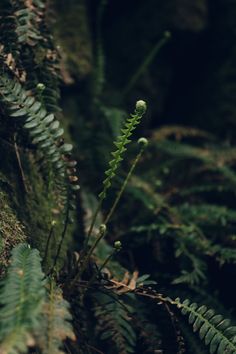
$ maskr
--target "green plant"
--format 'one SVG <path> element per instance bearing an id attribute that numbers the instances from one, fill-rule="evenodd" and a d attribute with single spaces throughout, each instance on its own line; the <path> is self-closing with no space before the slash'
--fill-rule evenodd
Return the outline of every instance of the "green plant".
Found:
<path id="1" fill-rule="evenodd" d="M 174 300 L 178 308 L 180 308 L 183 315 L 188 315 L 188 320 L 190 324 L 192 324 L 194 332 L 199 332 L 200 339 L 204 341 L 206 345 L 210 345 L 210 354 L 216 353 L 220 354 L 227 353 L 235 353 L 236 349 L 235 337 L 236 331 L 236 327 L 231 325 L 231 321 L 228 319 L 224 319 L 222 315 L 217 315 L 214 310 L 210 309 L 203 305 L 199 307 L 196 303 L 192 303 L 187 299 L 181 303 L 179 299 Z"/>
<path id="2" fill-rule="evenodd" d="M 113 179 L 116 175 L 116 172 L 120 164 L 123 159 L 123 155 L 126 150 L 126 146 L 131 142 L 130 137 L 138 124 L 140 123 L 141 119 L 144 114 L 146 110 L 146 103 L 141 100 L 137 101 L 135 111 L 127 121 L 124 128 L 121 131 L 122 133 L 114 143 L 117 148 L 118 149 L 111 153 L 114 158 L 109 162 L 110 168 L 104 172 L 106 176 L 107 176 L 103 182 L 103 189 L 99 195 L 99 203 L 97 209 L 94 214 L 93 220 L 92 220 L 90 228 L 88 232 L 87 243 L 89 242 L 90 235 L 91 235 L 96 218 L 100 208 L 103 201 L 106 197 L 108 189 L 111 187 L 111 183 Z"/>
<path id="3" fill-rule="evenodd" d="M 229 140 L 222 143 L 211 134 L 196 128 L 172 125 L 154 130 L 155 121 L 144 127 L 139 125 L 147 109 L 145 101 L 137 101 L 134 113 L 125 121 L 127 103 L 133 98 L 130 91 L 152 63 L 161 47 L 170 39 L 170 32 L 165 32 L 163 38 L 153 48 L 122 91 L 110 83 L 104 87 L 105 73 L 104 41 L 102 27 L 107 1 L 101 0 L 96 6 L 90 2 L 91 12 L 95 17 L 95 58 L 92 84 L 85 78 L 85 86 L 75 80 L 71 87 L 64 78 L 68 70 L 60 60 L 65 55 L 62 41 L 62 49 L 55 45 L 52 35 L 53 27 L 53 2 L 37 0 L 1 0 L 0 7 L 0 146 L 4 163 L 0 163 L 0 225 L 1 282 L 0 307 L 0 354 L 36 353 L 49 354 L 65 353 L 90 354 L 95 352 L 111 354 L 192 353 L 236 354 L 236 331 L 233 311 L 229 314 L 222 304 L 226 305 L 222 275 L 228 269 L 235 271 L 236 212 L 234 205 L 236 176 L 235 172 L 236 150 Z M 72 156 L 73 144 L 65 142 L 71 134 L 78 148 L 75 152 L 80 163 L 82 191 L 78 198 L 76 192 L 79 188 L 75 160 Z M 148 139 L 140 138 L 137 145 L 131 143 L 129 152 L 127 148 L 137 127 L 148 135 Z M 73 106 L 75 119 L 64 122 L 60 103 L 71 116 L 68 107 Z M 96 198 L 103 168 L 108 162 L 102 189 Z M 85 3 L 72 0 L 70 8 L 86 8 Z M 73 29 L 69 26 L 58 31 L 70 37 Z M 42 271 L 39 251 L 31 247 L 36 244 L 42 253 L 44 274 Z M 73 209 L 77 222 L 69 227 Z M 64 86 L 65 97 L 60 101 L 60 85 Z M 114 141 L 115 148 L 109 161 L 110 144 Z M 87 88 L 77 97 L 77 84 L 79 88 Z M 72 96 L 78 98 L 79 104 L 71 103 Z M 142 94 L 149 96 L 148 85 Z M 150 91 L 157 92 L 160 88 L 153 87 Z M 12 248 L 12 258 L 7 255 Z"/>
<path id="4" fill-rule="evenodd" d="M 28 244 L 21 243 L 13 249 L 11 261 L 6 278 L 1 282 L 1 293 L 0 302 L 1 306 L 0 313 L 0 347 L 1 353 L 25 353 L 28 351 L 27 347 L 40 347 L 44 353 L 58 353 L 60 348 L 63 347 L 63 342 L 67 337 L 75 341 L 75 336 L 70 322 L 71 318 L 69 311 L 69 305 L 67 301 L 63 299 L 61 290 L 56 286 L 51 278 L 46 280 L 41 268 L 41 261 L 39 253 L 36 249 L 31 249 Z"/>
<path id="5" fill-rule="evenodd" d="M 1 294 L 0 301 L 1 305 L 0 314 L 0 348 L 3 353 L 27 352 L 27 345 L 33 345 L 33 333 L 39 325 L 42 308 L 45 300 L 45 291 L 43 277 L 44 276 L 41 270 L 39 252 L 36 250 L 31 250 L 30 246 L 26 244 L 20 244 L 12 251 L 12 261 L 9 267 L 7 277 L 2 281 L 1 288 Z"/>
<path id="6" fill-rule="evenodd" d="M 22 0 L 18 1 L 13 1 L 13 5 L 16 9 L 15 13 L 16 19 L 16 29 L 17 38 L 19 43 L 24 44 L 35 45 L 38 40 L 42 39 L 39 27 L 42 20 L 43 14 L 45 7 L 45 2 L 40 0 L 34 0 L 30 2 L 26 2 Z"/>
<path id="7" fill-rule="evenodd" d="M 130 353 L 134 353 L 134 349 L 136 340 L 136 335 L 134 331 L 130 322 L 131 318 L 129 317 L 129 313 L 127 313 L 128 308 L 124 307 L 122 301 L 115 301 L 105 294 L 98 294 L 95 297 L 95 304 L 94 313 L 97 320 L 96 332 L 100 337 L 103 341 L 113 342 L 115 346 L 114 350 L 123 354 Z"/>
<path id="8" fill-rule="evenodd" d="M 63 341 L 69 338 L 73 341 L 76 339 L 73 330 L 71 323 L 72 317 L 69 311 L 69 304 L 63 297 L 61 289 L 57 287 L 52 278 L 49 281 L 49 288 L 47 294 L 47 299 L 44 305 L 43 312 L 43 316 L 41 320 L 44 329 L 40 331 L 37 339 L 40 347 L 45 354 L 54 353 L 59 353 L 63 346 Z"/>
<path id="9" fill-rule="evenodd" d="M 25 121 L 24 126 L 30 132 L 30 136 L 33 144 L 37 144 L 39 149 L 46 155 L 48 161 L 52 167 L 56 178 L 56 184 L 59 190 L 58 201 L 63 207 L 69 199 L 69 208 L 73 206 L 73 191 L 78 190 L 77 178 L 74 174 L 74 167 L 76 162 L 70 159 L 70 153 L 73 148 L 71 144 L 58 144 L 58 140 L 62 135 L 64 131 L 59 122 L 52 113 L 48 114 L 46 110 L 43 108 L 42 103 L 38 101 L 32 96 L 28 96 L 26 92 L 22 87 L 20 83 L 15 80 L 3 75 L 0 82 L 0 90 L 2 102 L 4 103 L 9 112 L 10 117 L 24 117 Z"/>

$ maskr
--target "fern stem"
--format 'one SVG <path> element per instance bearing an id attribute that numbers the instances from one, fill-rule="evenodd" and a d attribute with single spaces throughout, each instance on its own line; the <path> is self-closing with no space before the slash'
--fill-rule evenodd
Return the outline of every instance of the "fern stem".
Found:
<path id="1" fill-rule="evenodd" d="M 29 193 L 29 190 L 27 184 L 25 175 L 22 164 L 19 150 L 17 143 L 16 134 L 14 134 L 14 147 L 16 155 L 17 160 L 19 167 L 20 171 L 23 184 L 24 190 L 25 188 L 26 193 Z"/>
<path id="2" fill-rule="evenodd" d="M 100 199 L 98 203 L 97 207 L 94 213 L 93 218 L 91 222 L 89 230 L 86 238 L 85 239 L 84 248 L 85 246 L 85 252 L 88 246 L 91 235 L 97 218 L 97 216 L 101 208 L 102 204 L 104 198 L 102 199 Z"/>
<path id="3" fill-rule="evenodd" d="M 130 178 L 133 172 L 143 153 L 148 143 L 147 139 L 143 138 L 139 138 L 138 142 L 141 146 L 141 148 L 134 161 L 127 175 L 125 180 L 122 185 L 112 206 L 104 222 L 105 230 L 99 230 L 98 236 L 97 237 L 94 242 L 94 243 L 89 251 L 89 252 L 86 259 L 87 260 L 90 258 L 100 241 L 102 240 L 106 233 L 106 228 L 107 224 L 112 216 L 122 196 Z M 94 220 L 93 225 L 94 225 L 96 218 L 97 215 L 100 208 L 100 204 L 96 211 Z"/>
<path id="4" fill-rule="evenodd" d="M 61 239 L 59 245 L 57 249 L 57 252 L 54 261 L 53 266 L 52 266 L 50 271 L 49 274 L 53 274 L 52 273 L 56 266 L 61 250 L 63 242 L 65 238 L 68 225 L 69 221 L 69 214 L 70 210 L 69 205 L 69 199 L 67 203 L 67 204 L 65 220 L 64 227 L 62 232 Z"/>
<path id="5" fill-rule="evenodd" d="M 101 226 L 100 224 L 99 232 L 97 237 L 93 245 L 90 249 L 87 255 L 85 255 L 85 258 L 82 263 L 81 268 L 81 269 L 75 277 L 73 281 L 72 280 L 72 284 L 76 284 L 74 283 L 80 278 L 84 271 L 86 269 L 89 262 L 89 260 L 94 250 L 101 239 L 102 239 L 106 232 L 106 227 L 103 223 Z"/>
<path id="6" fill-rule="evenodd" d="M 98 270 L 98 274 L 100 274 L 103 268 L 107 265 L 114 255 L 120 251 L 122 247 L 120 241 L 116 241 L 114 244 L 114 248 L 111 254 L 107 257 L 99 268 Z M 94 273 L 94 274 L 90 280 L 89 281 L 87 287 L 88 285 L 88 289 L 91 286 L 96 278 L 96 273 Z"/>
<path id="7" fill-rule="evenodd" d="M 171 36 L 170 32 L 169 31 L 165 31 L 161 40 L 155 44 L 155 45 L 149 53 L 145 58 L 143 62 L 135 73 L 131 78 L 124 90 L 123 94 L 126 95 L 134 86 L 140 77 L 143 73 L 148 67 L 154 59 L 155 57 L 161 49 L 169 40 Z"/>
<path id="8" fill-rule="evenodd" d="M 45 248 L 44 255 L 42 262 L 42 264 L 46 264 L 45 263 L 47 260 L 48 253 L 49 247 L 50 242 L 53 234 L 55 223 L 56 222 L 52 222 L 51 225 L 49 233 L 46 244 Z"/>
<path id="9" fill-rule="evenodd" d="M 49 282 L 50 284 L 49 283 L 50 288 L 49 293 L 49 305 L 48 322 L 47 337 L 47 345 L 48 351 L 50 354 L 51 350 L 51 338 L 52 326 L 51 326 L 53 315 L 53 311 L 54 293 L 54 288 L 53 279 L 51 275 Z"/>

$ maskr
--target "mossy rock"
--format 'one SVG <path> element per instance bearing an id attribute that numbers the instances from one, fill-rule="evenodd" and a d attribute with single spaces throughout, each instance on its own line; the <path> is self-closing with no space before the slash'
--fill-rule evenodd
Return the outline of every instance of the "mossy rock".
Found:
<path id="1" fill-rule="evenodd" d="M 2 158 L 0 166 L 0 268 L 4 269 L 8 261 L 11 249 L 20 242 L 28 241 L 31 245 L 39 250 L 43 258 L 49 233 L 53 223 L 55 226 L 49 249 L 47 260 L 45 263 L 45 270 L 50 267 L 56 254 L 57 248 L 60 242 L 65 216 L 57 210 L 57 205 L 55 193 L 55 186 L 54 177 L 50 175 L 50 168 L 42 161 L 42 156 L 38 156 L 37 152 L 33 150 L 19 148 L 19 155 L 20 161 L 17 160 L 13 144 L 5 143 L 1 145 Z M 65 241 L 62 250 L 60 260 L 66 252 L 72 239 L 73 230 L 72 226 L 69 226 Z"/>
<path id="2" fill-rule="evenodd" d="M 23 225 L 19 220 L 14 210 L 11 205 L 9 198 L 5 192 L 0 191 L 0 276 L 3 274 L 8 263 L 11 249 L 20 242 L 24 242 L 28 239 L 25 233 L 25 229 Z M 7 185 L 7 181 L 6 183 L 0 174 L 0 185 L 4 184 Z"/>

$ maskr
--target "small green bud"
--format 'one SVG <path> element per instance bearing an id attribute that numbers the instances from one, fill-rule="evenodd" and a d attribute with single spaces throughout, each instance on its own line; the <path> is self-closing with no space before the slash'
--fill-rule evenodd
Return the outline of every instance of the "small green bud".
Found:
<path id="1" fill-rule="evenodd" d="M 106 225 L 105 224 L 101 224 L 99 228 L 100 234 L 105 234 L 105 233 L 107 229 Z"/>
<path id="2" fill-rule="evenodd" d="M 46 86 L 42 83 L 38 83 L 36 88 L 37 88 L 38 91 L 44 91 L 45 87 Z"/>
<path id="3" fill-rule="evenodd" d="M 167 30 L 168 31 L 165 31 L 163 35 L 164 35 L 164 38 L 169 39 L 171 38 L 171 32 Z"/>
<path id="4" fill-rule="evenodd" d="M 55 226 L 57 224 L 56 220 L 52 220 L 51 225 L 51 226 Z"/>
<path id="5" fill-rule="evenodd" d="M 145 147 L 148 145 L 148 140 L 144 137 L 142 137 L 138 139 L 138 144 L 139 144 Z"/>
<path id="6" fill-rule="evenodd" d="M 142 115 L 143 114 L 146 112 L 147 106 L 146 102 L 142 100 L 140 100 L 136 102 L 136 111 L 137 113 Z"/>
<path id="7" fill-rule="evenodd" d="M 114 248 L 118 251 L 122 248 L 122 244 L 121 241 L 117 240 L 119 241 L 115 241 L 114 244 Z"/>

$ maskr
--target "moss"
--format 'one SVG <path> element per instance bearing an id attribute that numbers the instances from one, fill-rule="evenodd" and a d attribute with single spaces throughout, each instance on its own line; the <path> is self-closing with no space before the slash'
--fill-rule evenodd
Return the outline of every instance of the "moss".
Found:
<path id="1" fill-rule="evenodd" d="M 38 249 L 43 257 L 45 252 L 47 241 L 53 224 L 53 231 L 51 240 L 49 246 L 46 268 L 46 270 L 52 265 L 61 237 L 64 226 L 65 215 L 61 212 L 60 213 L 56 202 L 55 191 L 54 177 L 50 175 L 50 170 L 48 166 L 44 166 L 42 162 L 36 161 L 35 157 L 31 152 L 25 161 L 25 170 L 27 178 L 28 190 L 25 197 L 24 215 L 22 215 L 25 223 L 27 232 L 30 236 L 31 244 Z M 73 227 L 69 225 L 67 232 L 65 241 L 62 248 L 59 264 L 68 249 L 72 239 Z M 46 178 L 43 176 L 50 176 Z"/>
<path id="2" fill-rule="evenodd" d="M 21 166 L 20 168 L 13 145 L 9 143 L 5 143 L 1 145 L 2 157 L 0 168 L 0 250 L 0 267 L 6 266 L 9 255 L 9 251 L 18 243 L 26 240 L 40 251 L 42 258 L 44 255 L 45 249 L 52 222 L 56 221 L 48 255 L 48 267 L 52 264 L 62 233 L 64 217 L 61 213 L 56 213 L 57 209 L 57 205 L 55 201 L 55 187 L 53 179 L 48 173 L 48 167 L 44 164 L 33 150 L 26 150 L 19 148 L 19 155 Z M 63 245 L 61 256 L 65 255 L 72 238 L 73 229 L 70 225 L 66 236 L 66 240 Z"/>
<path id="3" fill-rule="evenodd" d="M 25 233 L 24 227 L 17 217 L 10 203 L 9 199 L 4 191 L 0 191 L 0 276 L 2 275 L 8 263 L 9 258 L 11 249 L 18 243 L 26 241 L 27 237 Z M 2 188 L 2 184 L 7 184 L 4 179 L 0 174 L 0 183 Z"/>

